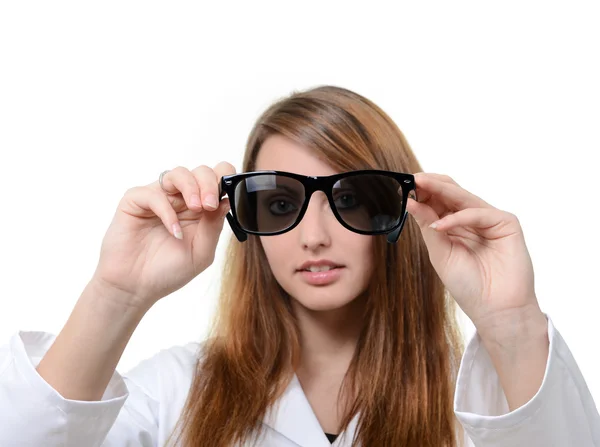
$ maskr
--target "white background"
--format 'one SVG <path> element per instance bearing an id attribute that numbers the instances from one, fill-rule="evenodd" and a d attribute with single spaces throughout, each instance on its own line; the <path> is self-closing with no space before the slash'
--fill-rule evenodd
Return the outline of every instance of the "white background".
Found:
<path id="1" fill-rule="evenodd" d="M 323 84 L 341 85 L 374 100 L 399 124 L 426 172 L 448 173 L 465 188 L 499 208 L 515 213 L 520 218 L 535 268 L 537 297 L 571 348 L 596 400 L 600 401 L 599 322 L 599 199 L 598 150 L 600 146 L 600 16 L 597 2 L 414 2 L 410 5 L 363 2 L 220 2 L 25 2 L 6 2 L 0 5 L 0 126 L 1 248 L 0 339 L 4 344 L 17 329 L 58 333 L 95 268 L 101 240 L 123 193 L 130 187 L 154 182 L 162 170 L 181 165 L 191 168 L 228 159 L 239 171 L 246 137 L 257 116 L 271 102 L 292 92 Z M 122 372 L 160 349 L 202 338 L 213 311 L 225 239 L 232 235 L 225 224 L 215 263 L 187 286 L 154 306 L 135 332 L 118 366 Z M 466 321 L 467 336 L 474 328 Z"/>

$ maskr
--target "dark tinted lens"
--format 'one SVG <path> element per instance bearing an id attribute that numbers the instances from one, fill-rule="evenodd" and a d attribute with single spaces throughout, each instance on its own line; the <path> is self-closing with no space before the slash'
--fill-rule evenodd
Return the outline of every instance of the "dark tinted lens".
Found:
<path id="1" fill-rule="evenodd" d="M 332 192 L 336 209 L 344 222 L 354 229 L 365 231 L 386 231 L 398 224 L 402 210 L 402 204 L 403 194 L 401 185 L 394 177 L 374 174 L 361 174 L 348 177 L 337 182 L 334 186 Z"/>
<path id="2" fill-rule="evenodd" d="M 244 230 L 265 233 L 272 233 L 284 230 L 294 223 L 298 215 L 305 197 L 304 187 L 300 182 L 292 178 L 270 174 L 263 174 L 245 178 L 235 188 L 235 210 L 238 221 Z"/>

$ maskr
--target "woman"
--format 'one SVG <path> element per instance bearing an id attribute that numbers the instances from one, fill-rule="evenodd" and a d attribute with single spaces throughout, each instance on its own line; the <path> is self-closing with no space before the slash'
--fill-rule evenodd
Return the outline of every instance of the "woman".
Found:
<path id="1" fill-rule="evenodd" d="M 165 171 L 155 183 L 126 191 L 104 239 L 98 267 L 58 338 L 45 333 L 16 333 L 4 351 L 0 393 L 4 421 L 0 445 L 220 446 L 245 445 L 275 446 L 433 446 L 600 445 L 600 419 L 588 389 L 566 345 L 537 303 L 532 266 L 518 219 L 465 190 L 447 176 L 424 173 L 400 130 L 382 110 L 365 98 L 344 88 L 323 86 L 282 98 L 263 113 L 250 134 L 240 176 L 231 164 Z M 217 317 L 209 340 L 159 352 L 122 377 L 114 370 L 133 331 L 152 304 L 188 283 L 211 264 L 226 214 L 235 236 L 229 245 Z M 457 302 L 478 330 L 464 352 L 455 316 Z"/>

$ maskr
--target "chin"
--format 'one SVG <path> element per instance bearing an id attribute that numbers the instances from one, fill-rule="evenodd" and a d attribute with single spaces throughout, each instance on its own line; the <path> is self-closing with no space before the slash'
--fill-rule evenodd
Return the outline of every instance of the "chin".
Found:
<path id="1" fill-rule="evenodd" d="M 292 301 L 311 311 L 329 311 L 343 308 L 352 302 L 355 299 L 341 298 L 335 298 L 320 296 L 319 291 L 314 291 L 309 297 L 305 295 L 298 298 L 291 296 Z"/>
<path id="2" fill-rule="evenodd" d="M 308 305 L 301 303 L 303 307 L 311 311 L 316 312 L 324 312 L 336 310 L 341 308 L 345 306 L 340 306 L 336 304 L 328 303 L 316 303 L 313 305 Z"/>

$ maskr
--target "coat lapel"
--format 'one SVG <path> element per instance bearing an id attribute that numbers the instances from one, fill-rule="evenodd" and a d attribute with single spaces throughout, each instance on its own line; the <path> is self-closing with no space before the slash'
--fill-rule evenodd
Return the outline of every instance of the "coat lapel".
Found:
<path id="1" fill-rule="evenodd" d="M 329 442 L 306 396 L 295 373 L 285 391 L 279 399 L 266 413 L 263 422 L 273 429 L 300 446 L 305 447 L 350 447 L 352 438 L 356 429 L 358 414 L 353 418 L 346 431 L 342 432 L 333 444 Z"/>

